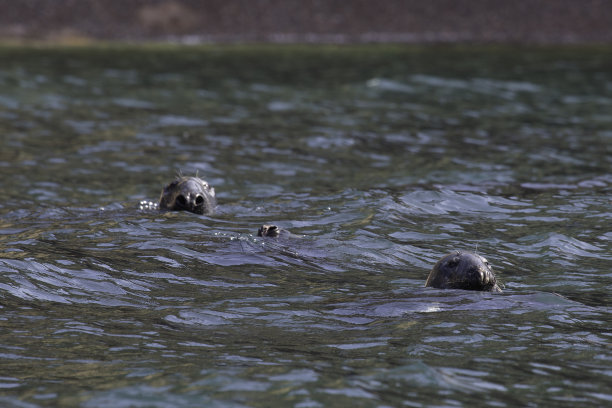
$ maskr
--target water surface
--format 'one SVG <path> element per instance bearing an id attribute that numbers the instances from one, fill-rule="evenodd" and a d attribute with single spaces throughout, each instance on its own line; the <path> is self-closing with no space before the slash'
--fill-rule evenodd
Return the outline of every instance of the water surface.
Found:
<path id="1" fill-rule="evenodd" d="M 0 187 L 4 198 L 0 202 L 0 402 L 6 406 L 159 407 L 257 407 L 602 406 L 612 401 L 611 307 L 612 55 L 603 48 L 522 48 L 366 47 L 182 47 L 0 48 Z M 428 271 L 441 256 L 455 249 L 474 250 L 488 258 L 505 288 L 502 294 L 423 288 Z M 139 208 L 140 200 L 156 200 L 163 186 L 178 173 L 201 175 L 215 187 L 219 204 L 216 214 L 164 213 Z M 287 239 L 264 239 L 254 236 L 262 223 L 276 223 L 294 234 Z"/>

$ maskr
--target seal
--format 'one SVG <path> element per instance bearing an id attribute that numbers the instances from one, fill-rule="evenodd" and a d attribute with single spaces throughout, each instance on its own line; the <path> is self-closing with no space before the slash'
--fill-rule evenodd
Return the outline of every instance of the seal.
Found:
<path id="1" fill-rule="evenodd" d="M 159 209 L 171 211 L 187 211 L 199 214 L 213 214 L 216 205 L 215 190 L 205 181 L 197 177 L 190 177 L 180 176 L 163 188 L 159 201 Z"/>
<path id="2" fill-rule="evenodd" d="M 425 286 L 443 289 L 458 289 L 501 292 L 501 288 L 498 286 L 496 278 L 487 260 L 481 256 L 471 252 L 455 251 L 443 257 L 435 265 L 428 276 Z"/>

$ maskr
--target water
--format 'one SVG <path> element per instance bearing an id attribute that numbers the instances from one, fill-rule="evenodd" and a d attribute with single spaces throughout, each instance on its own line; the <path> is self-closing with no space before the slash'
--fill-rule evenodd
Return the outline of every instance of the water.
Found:
<path id="1" fill-rule="evenodd" d="M 108 47 L 53 49 L 0 49 L 0 189 L 0 403 L 5 406 L 158 407 L 337 407 L 604 406 L 612 400 L 611 306 L 612 56 L 605 48 L 285 47 L 218 48 Z M 454 249 L 474 250 L 488 258 L 505 288 L 502 294 L 423 288 L 427 273 L 438 258 Z M 213 216 L 140 210 L 140 200 L 156 200 L 163 186 L 178 172 L 203 176 L 217 191 L 219 210 Z M 262 223 L 276 223 L 294 235 L 276 240 L 254 236 Z"/>

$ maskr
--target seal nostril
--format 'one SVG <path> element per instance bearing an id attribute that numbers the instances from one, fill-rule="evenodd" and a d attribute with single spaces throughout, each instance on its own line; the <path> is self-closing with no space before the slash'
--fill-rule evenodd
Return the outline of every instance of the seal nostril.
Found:
<path id="1" fill-rule="evenodd" d="M 176 199 L 179 205 L 184 206 L 185 206 L 187 202 L 185 197 L 182 195 L 178 195 Z"/>
<path id="2" fill-rule="evenodd" d="M 204 199 L 203 196 L 199 195 L 198 195 L 195 200 L 195 204 L 199 206 L 203 204 L 204 203 Z"/>

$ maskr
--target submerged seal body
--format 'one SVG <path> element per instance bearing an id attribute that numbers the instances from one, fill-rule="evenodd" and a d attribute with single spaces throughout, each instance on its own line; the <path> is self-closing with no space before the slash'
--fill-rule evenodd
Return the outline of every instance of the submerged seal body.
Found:
<path id="1" fill-rule="evenodd" d="M 159 201 L 159 209 L 163 210 L 178 211 L 189 211 L 198 214 L 213 214 L 216 205 L 215 190 L 207 182 L 197 177 L 179 177 L 163 188 Z"/>
<path id="2" fill-rule="evenodd" d="M 497 284 L 496 278 L 487 260 L 482 256 L 469 252 L 455 251 L 441 258 L 434 266 L 427 279 L 425 286 L 443 289 L 458 289 L 501 292 L 500 288 Z"/>

